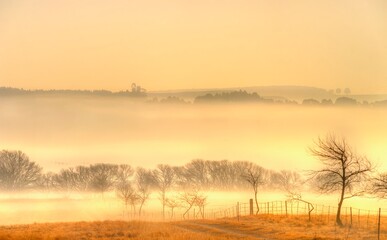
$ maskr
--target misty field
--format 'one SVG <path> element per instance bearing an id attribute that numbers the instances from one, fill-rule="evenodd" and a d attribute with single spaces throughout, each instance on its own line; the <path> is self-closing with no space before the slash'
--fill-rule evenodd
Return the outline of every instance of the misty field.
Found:
<path id="1" fill-rule="evenodd" d="M 168 240 L 189 239 L 206 239 L 210 240 L 227 239 L 330 239 L 377 239 L 377 229 L 372 229 L 362 226 L 345 227 L 341 228 L 332 223 L 328 223 L 317 218 L 309 222 L 307 216 L 304 215 L 287 217 L 283 215 L 260 215 L 256 216 L 247 216 L 238 218 L 225 218 L 213 220 L 202 220 L 169 222 L 109 221 L 87 222 L 49 223 L 22 225 L 4 226 L 0 227 L 0 240 L 14 240 L 19 239 L 38 240 L 93 239 L 111 239 L 115 240 L 128 239 L 164 239 Z M 386 226 L 381 232 L 387 234 Z"/>

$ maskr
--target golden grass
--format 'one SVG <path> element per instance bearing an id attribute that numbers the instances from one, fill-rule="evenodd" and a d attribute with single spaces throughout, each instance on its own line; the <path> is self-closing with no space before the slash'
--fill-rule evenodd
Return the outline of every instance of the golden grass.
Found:
<path id="1" fill-rule="evenodd" d="M 77 239 L 81 240 L 104 239 L 111 239 L 115 240 L 132 239 L 137 240 L 141 239 L 148 240 L 159 239 L 168 240 L 189 239 L 209 240 L 232 239 L 285 239 L 318 240 L 327 239 L 331 240 L 336 239 L 355 239 L 353 240 L 377 239 L 377 226 L 372 225 L 371 227 L 358 226 L 339 228 L 332 222 L 328 222 L 318 218 L 313 219 L 310 223 L 305 216 L 294 216 L 290 217 L 270 215 L 259 215 L 257 216 L 241 217 L 239 222 L 236 218 L 209 220 L 182 221 L 169 223 L 145 222 L 133 221 L 129 222 L 117 221 L 87 222 L 57 223 L 48 223 L 24 225 L 4 226 L 0 226 L 0 240 L 68 240 Z M 387 238 L 387 231 L 383 230 L 381 239 Z"/>

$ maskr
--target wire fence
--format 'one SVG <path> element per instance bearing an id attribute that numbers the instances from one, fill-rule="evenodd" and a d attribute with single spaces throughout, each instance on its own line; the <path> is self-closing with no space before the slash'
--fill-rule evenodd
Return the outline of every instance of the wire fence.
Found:
<path id="1" fill-rule="evenodd" d="M 185 217 L 176 215 L 175 220 L 179 218 L 187 220 L 196 219 L 209 219 L 232 218 L 238 218 L 243 216 L 258 215 L 277 215 L 280 217 L 305 217 L 305 221 L 309 221 L 335 225 L 336 221 L 337 206 L 332 206 L 320 204 L 313 204 L 301 201 L 282 201 L 262 202 L 258 203 L 259 209 L 258 213 L 256 204 L 251 198 L 249 202 L 239 203 L 226 207 L 215 209 L 207 209 L 202 216 L 193 209 L 188 212 Z M 381 208 L 372 210 L 349 207 L 341 207 L 341 220 L 345 227 L 355 228 L 365 230 L 371 232 L 377 236 L 377 239 L 387 239 L 387 209 L 383 209 Z"/>

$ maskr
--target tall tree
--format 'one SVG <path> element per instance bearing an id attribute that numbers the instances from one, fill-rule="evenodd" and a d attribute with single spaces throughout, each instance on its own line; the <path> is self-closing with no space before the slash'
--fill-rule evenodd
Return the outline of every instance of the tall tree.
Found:
<path id="1" fill-rule="evenodd" d="M 372 170 L 372 165 L 366 157 L 355 154 L 345 138 L 340 138 L 333 135 L 329 135 L 325 138 L 318 138 L 313 147 L 310 147 L 311 154 L 317 158 L 323 166 L 319 170 L 311 171 L 311 175 L 319 189 L 323 193 L 340 192 L 336 218 L 336 222 L 339 226 L 343 226 L 341 219 L 341 210 L 344 200 L 353 197 L 362 195 L 366 190 L 361 187 L 361 183 L 368 179 L 369 174 Z"/>
<path id="2" fill-rule="evenodd" d="M 166 195 L 167 191 L 173 186 L 175 178 L 175 174 L 173 168 L 170 166 L 161 164 L 156 167 L 158 168 L 153 171 L 153 173 L 154 179 L 160 194 L 163 212 L 163 218 L 165 221 L 165 215 Z"/>
<path id="3" fill-rule="evenodd" d="M 250 185 L 253 189 L 254 193 L 254 197 L 256 205 L 257 211 L 256 209 L 256 214 L 258 214 L 260 209 L 259 208 L 258 199 L 257 194 L 258 196 L 258 189 L 265 184 L 267 180 L 266 171 L 265 169 L 259 166 L 252 163 L 249 163 L 245 165 L 244 174 L 243 172 L 242 176 Z"/>
<path id="4" fill-rule="evenodd" d="M 138 196 L 140 204 L 139 211 L 139 215 L 141 218 L 142 208 L 150 196 L 152 187 L 155 185 L 155 182 L 151 171 L 143 168 L 138 168 L 136 172 L 135 181 L 137 186 Z"/>
<path id="5" fill-rule="evenodd" d="M 117 165 L 109 164 L 93 164 L 95 165 L 90 165 L 90 189 L 94 191 L 100 192 L 103 197 L 103 193 L 112 189 L 116 183 L 118 171 L 118 167 Z"/>
<path id="6" fill-rule="evenodd" d="M 7 190 L 14 191 L 19 190 L 23 190 L 35 187 L 37 185 L 42 173 L 42 168 L 34 162 L 30 161 L 27 155 L 20 151 L 12 151 L 4 150 L 0 152 L 0 188 Z"/>
<path id="7" fill-rule="evenodd" d="M 387 173 L 384 173 L 380 174 L 372 180 L 372 181 L 371 188 L 372 186 L 371 192 L 377 196 L 377 197 L 385 199 L 387 198 Z"/>

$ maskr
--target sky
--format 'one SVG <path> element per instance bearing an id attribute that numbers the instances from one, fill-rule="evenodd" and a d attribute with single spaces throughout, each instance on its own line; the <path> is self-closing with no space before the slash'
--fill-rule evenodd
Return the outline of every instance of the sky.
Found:
<path id="1" fill-rule="evenodd" d="M 194 0 L 165 0 L 117 0 L 113 1 L 97 0 L 0 0 L 0 86 L 34 89 L 103 89 L 116 90 L 129 89 L 133 81 L 149 90 L 238 87 L 276 85 L 299 85 L 320 87 L 328 89 L 350 87 L 353 93 L 387 93 L 387 0 L 366 1 L 362 0 L 299 0 L 295 1 L 275 0 Z"/>

